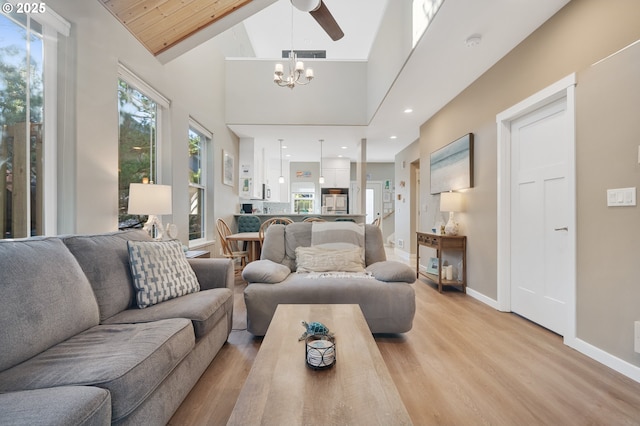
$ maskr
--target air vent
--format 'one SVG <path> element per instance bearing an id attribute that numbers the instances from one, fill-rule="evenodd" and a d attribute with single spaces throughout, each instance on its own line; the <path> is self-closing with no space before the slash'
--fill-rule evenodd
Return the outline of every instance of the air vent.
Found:
<path id="1" fill-rule="evenodd" d="M 295 54 L 296 54 L 298 59 L 315 58 L 326 58 L 326 51 L 322 50 L 294 50 Z M 290 50 L 282 50 L 282 58 L 289 58 Z"/>

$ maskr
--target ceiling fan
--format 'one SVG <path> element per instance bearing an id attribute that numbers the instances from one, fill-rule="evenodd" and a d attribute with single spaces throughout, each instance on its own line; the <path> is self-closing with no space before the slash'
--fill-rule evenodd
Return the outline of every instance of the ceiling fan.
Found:
<path id="1" fill-rule="evenodd" d="M 298 9 L 305 12 L 309 12 L 314 19 L 315 19 L 331 38 L 332 40 L 336 41 L 340 39 L 345 35 L 322 0 L 291 0 L 291 3 Z"/>

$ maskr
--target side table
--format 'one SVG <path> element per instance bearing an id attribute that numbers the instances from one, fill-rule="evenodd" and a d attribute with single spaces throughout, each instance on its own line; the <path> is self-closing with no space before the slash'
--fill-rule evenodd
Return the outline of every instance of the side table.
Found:
<path id="1" fill-rule="evenodd" d="M 460 286 L 463 293 L 466 293 L 467 276 L 466 273 L 466 236 L 451 236 L 417 232 L 416 266 L 417 278 L 424 277 L 431 282 L 438 285 L 438 291 L 442 292 L 442 286 Z M 462 258 L 462 281 L 442 279 L 442 256 L 444 251 L 456 251 L 461 252 Z M 420 246 L 424 246 L 432 248 L 436 250 L 436 256 L 438 259 L 438 274 L 434 274 L 420 271 Z"/>

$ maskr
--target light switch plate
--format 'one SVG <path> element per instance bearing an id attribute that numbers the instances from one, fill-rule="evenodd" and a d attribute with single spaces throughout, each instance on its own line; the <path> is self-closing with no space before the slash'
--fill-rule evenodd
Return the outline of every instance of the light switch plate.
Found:
<path id="1" fill-rule="evenodd" d="M 636 206 L 636 187 L 632 187 L 628 188 L 608 189 L 607 192 L 607 206 L 617 207 L 628 206 Z"/>

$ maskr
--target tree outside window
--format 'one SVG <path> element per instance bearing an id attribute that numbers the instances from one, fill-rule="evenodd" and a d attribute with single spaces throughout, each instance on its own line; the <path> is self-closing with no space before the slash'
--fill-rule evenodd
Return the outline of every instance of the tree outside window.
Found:
<path id="1" fill-rule="evenodd" d="M 140 226 L 147 218 L 128 214 L 129 183 L 141 183 L 145 178 L 152 182 L 157 182 L 157 130 L 158 106 L 156 102 L 120 78 L 118 84 L 119 118 L 119 212 L 118 217 L 120 229 Z"/>
<path id="2" fill-rule="evenodd" d="M 188 150 L 189 156 L 188 160 L 189 186 L 189 241 L 205 239 L 206 210 L 205 206 L 206 186 L 205 168 L 206 148 L 210 139 L 192 125 L 189 127 L 188 140 Z"/>
<path id="3" fill-rule="evenodd" d="M 31 19 L 27 26 L 28 17 L 20 16 L 15 20 L 0 14 L 0 105 L 0 238 L 17 238 L 43 234 L 43 168 L 44 164 L 43 145 L 43 104 L 44 96 L 43 73 L 43 50 L 42 27 Z"/>

